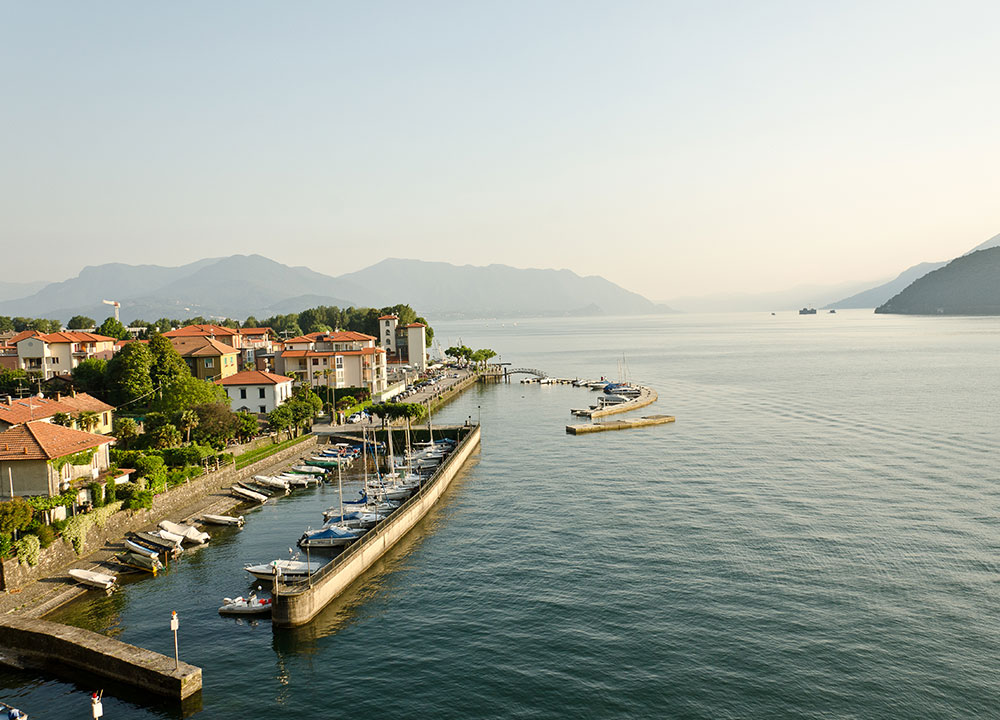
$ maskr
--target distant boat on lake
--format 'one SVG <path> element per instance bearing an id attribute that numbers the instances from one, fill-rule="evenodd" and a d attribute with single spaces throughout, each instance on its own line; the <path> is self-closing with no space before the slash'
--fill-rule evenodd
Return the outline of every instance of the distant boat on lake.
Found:
<path id="1" fill-rule="evenodd" d="M 799 310 L 799 315 L 813 315 L 817 314 L 817 310 L 814 308 L 808 308 L 805 307 Z"/>

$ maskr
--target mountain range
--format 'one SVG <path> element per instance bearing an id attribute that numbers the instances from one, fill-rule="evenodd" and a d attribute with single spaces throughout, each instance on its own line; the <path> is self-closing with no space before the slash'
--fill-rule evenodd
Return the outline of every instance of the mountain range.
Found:
<path id="1" fill-rule="evenodd" d="M 910 267 L 894 279 L 890 281 L 825 306 L 825 308 L 850 309 L 855 308 L 874 308 L 882 306 L 917 280 L 948 265 L 948 261 L 940 262 L 926 262 Z M 983 250 L 1000 246 L 1000 233 L 973 248 L 961 257 L 964 257 Z"/>
<path id="2" fill-rule="evenodd" d="M 916 280 L 900 292 L 875 309 L 876 313 L 910 314 L 979 315 L 1000 315 L 1000 247 L 991 247 L 966 254 Z"/>
<path id="3" fill-rule="evenodd" d="M 250 315 L 260 318 L 291 313 L 320 305 L 381 307 L 405 302 L 423 315 L 473 317 L 571 315 L 621 315 L 666 312 L 671 310 L 598 276 L 582 277 L 568 270 L 519 269 L 503 265 L 475 266 L 390 258 L 356 272 L 334 277 L 303 267 L 290 267 L 259 255 L 235 255 L 230 257 L 205 259 L 177 267 L 112 263 L 85 267 L 76 277 L 60 282 L 25 286 L 21 298 L 7 299 L 18 289 L 0 286 L 0 315 L 50 318 L 65 321 L 73 315 L 85 315 L 99 320 L 109 315 L 111 308 L 103 300 L 118 300 L 123 323 L 140 318 L 150 321 L 163 317 L 182 319 L 195 316 L 243 319 Z"/>

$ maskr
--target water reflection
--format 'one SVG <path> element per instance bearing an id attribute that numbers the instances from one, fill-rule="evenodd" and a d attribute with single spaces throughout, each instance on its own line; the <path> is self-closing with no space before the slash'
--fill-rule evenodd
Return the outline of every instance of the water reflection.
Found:
<path id="1" fill-rule="evenodd" d="M 409 566 L 410 556 L 420 548 L 425 539 L 433 535 L 455 510 L 459 494 L 469 472 L 479 462 L 478 454 L 474 454 L 463 469 L 452 482 L 445 494 L 418 524 L 390 550 L 378 560 L 347 590 L 325 607 L 309 624 L 292 628 L 274 628 L 273 647 L 278 656 L 291 655 L 314 654 L 322 647 L 318 641 L 338 632 L 358 619 L 361 607 L 370 607 L 372 600 L 389 598 L 395 586 L 394 573 Z"/>

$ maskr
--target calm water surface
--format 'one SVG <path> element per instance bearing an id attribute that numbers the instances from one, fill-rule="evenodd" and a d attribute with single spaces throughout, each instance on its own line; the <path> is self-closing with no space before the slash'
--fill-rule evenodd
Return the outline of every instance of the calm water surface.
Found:
<path id="1" fill-rule="evenodd" d="M 617 377 L 623 353 L 631 379 L 655 386 L 661 399 L 650 411 L 677 415 L 675 425 L 578 437 L 565 435 L 570 408 L 586 405 L 594 394 L 573 387 L 512 385 L 474 388 L 438 415 L 443 423 L 483 416 L 483 452 L 430 517 L 366 580 L 307 627 L 287 632 L 217 616 L 221 597 L 247 591 L 242 563 L 279 557 L 336 497 L 329 489 L 300 494 L 250 513 L 244 531 L 219 531 L 209 547 L 190 553 L 162 577 L 134 582 L 106 599 L 95 593 L 52 617 L 170 654 L 169 612 L 179 610 L 182 658 L 205 668 L 201 718 L 243 718 L 278 709 L 287 717 L 590 718 L 999 718 L 1000 579 L 996 453 L 1000 432 L 1000 318 L 902 318 L 843 311 L 835 315 L 733 315 L 435 323 L 440 343 L 493 347 L 507 361 L 560 376 Z M 89 717 L 88 687 L 5 670 L 0 676 L 3 697 L 38 717 Z M 180 717 L 177 707 L 144 705 L 141 698 L 117 691 L 104 702 L 108 720 Z"/>

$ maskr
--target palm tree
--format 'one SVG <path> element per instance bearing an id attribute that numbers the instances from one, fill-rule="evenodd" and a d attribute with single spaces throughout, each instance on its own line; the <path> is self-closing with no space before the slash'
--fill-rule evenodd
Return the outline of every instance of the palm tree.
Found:
<path id="1" fill-rule="evenodd" d="M 75 416 L 76 425 L 83 431 L 88 432 L 98 425 L 99 419 L 99 413 L 92 411 L 82 411 Z"/>
<path id="2" fill-rule="evenodd" d="M 189 409 L 178 412 L 176 427 L 186 433 L 187 442 L 190 443 L 190 438 L 191 430 L 198 426 L 200 419 L 196 412 Z"/>
<path id="3" fill-rule="evenodd" d="M 73 418 L 69 413 L 59 412 L 52 416 L 52 422 L 57 425 L 65 427 L 70 427 L 73 423 Z"/>
<path id="4" fill-rule="evenodd" d="M 330 393 L 330 381 L 329 379 L 332 374 L 335 374 L 335 370 L 329 368 L 322 370 L 321 374 L 326 380 L 326 386 L 327 392 L 326 396 L 327 402 L 326 401 L 327 410 L 330 414 L 332 424 L 333 416 L 333 406 L 332 397 Z"/>

